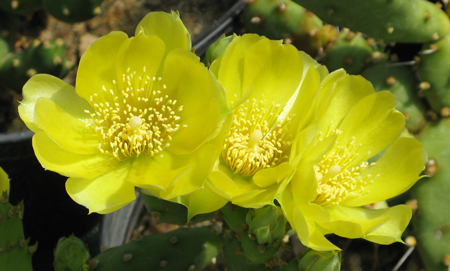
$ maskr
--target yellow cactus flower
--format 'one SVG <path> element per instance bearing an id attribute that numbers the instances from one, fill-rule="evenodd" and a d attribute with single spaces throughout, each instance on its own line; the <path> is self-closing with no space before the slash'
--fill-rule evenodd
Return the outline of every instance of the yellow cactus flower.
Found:
<path id="1" fill-rule="evenodd" d="M 324 106 L 313 108 L 313 112 L 320 116 L 315 123 L 303 131 L 304 137 L 298 137 L 292 152 L 298 161 L 294 175 L 279 199 L 280 204 L 286 217 L 296 231 L 303 245 L 322 251 L 339 249 L 325 238 L 326 234 L 332 233 L 347 238 L 361 238 L 381 244 L 389 244 L 399 241 L 402 233 L 408 224 L 412 214 L 411 209 L 405 205 L 400 205 L 389 208 L 377 209 L 364 208 L 365 205 L 386 200 L 406 191 L 417 181 L 427 159 L 427 155 L 421 143 L 412 138 L 398 138 L 404 128 L 404 116 L 394 109 L 397 99 L 387 91 L 375 93 L 371 84 L 362 77 L 347 75 L 342 69 L 331 74 L 323 81 L 317 103 Z M 374 163 L 368 163 L 367 160 L 385 149 L 388 150 Z"/>
<path id="2" fill-rule="evenodd" d="M 314 117 L 307 114 L 314 98 L 314 92 L 310 89 L 318 86 L 315 81 L 320 82 L 328 73 L 327 69 L 316 62 L 309 56 L 290 45 L 283 44 L 279 41 L 273 41 L 255 34 L 247 34 L 234 37 L 222 55 L 213 62 L 210 69 L 226 89 L 227 103 L 234 113 L 230 130 L 225 140 L 223 149 L 204 189 L 221 196 L 212 203 L 200 204 L 201 198 L 191 194 L 191 202 L 198 203 L 188 211 L 192 213 L 211 211 L 221 207 L 228 201 L 240 206 L 250 208 L 258 208 L 273 202 L 287 184 L 295 169 L 292 163 L 291 149 L 298 130 L 308 125 Z"/>
<path id="3" fill-rule="evenodd" d="M 116 31 L 98 39 L 83 55 L 79 65 L 75 88 L 52 76 L 43 74 L 32 77 L 23 88 L 24 99 L 19 108 L 20 115 L 28 127 L 35 132 L 33 146 L 37 157 L 43 167 L 69 177 L 66 183 L 66 190 L 73 200 L 87 207 L 90 212 L 107 213 L 117 210 L 135 199 L 135 186 L 144 188 L 149 193 L 167 200 L 190 193 L 202 187 L 221 148 L 227 129 L 223 124 L 231 111 L 227 108 L 224 90 L 222 86 L 191 51 L 190 37 L 177 13 L 151 12 L 136 27 L 136 36 L 129 38 L 125 33 Z"/>
<path id="4" fill-rule="evenodd" d="M 7 196 L 8 194 L 9 196 L 10 186 L 9 179 L 7 174 L 1 167 L 0 170 L 0 198 L 5 191 Z"/>

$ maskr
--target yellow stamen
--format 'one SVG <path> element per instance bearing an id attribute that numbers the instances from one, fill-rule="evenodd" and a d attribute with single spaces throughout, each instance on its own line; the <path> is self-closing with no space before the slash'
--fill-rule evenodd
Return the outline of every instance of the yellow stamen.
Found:
<path id="1" fill-rule="evenodd" d="M 364 162 L 356 166 L 350 168 L 350 167 L 358 156 L 359 145 L 355 144 L 355 138 L 353 138 L 347 145 L 338 147 L 329 151 L 327 154 L 323 155 L 322 160 L 315 166 L 316 178 L 318 183 L 316 199 L 313 201 L 325 207 L 333 205 L 342 204 L 369 192 L 370 191 L 363 191 L 366 186 L 373 182 L 373 178 L 370 174 L 363 178 L 360 174 L 368 168 L 374 165 L 374 163 L 371 164 Z M 337 130 L 328 134 L 338 134 L 342 133 L 341 131 Z"/>
<path id="2" fill-rule="evenodd" d="M 92 118 L 96 126 L 94 128 L 101 141 L 99 148 L 101 152 L 112 155 L 118 159 L 122 160 L 143 154 L 148 156 L 163 155 L 159 153 L 165 148 L 169 146 L 173 135 L 180 129 L 180 120 L 179 113 L 183 110 L 182 106 L 175 106 L 177 100 L 171 100 L 168 96 L 163 94 L 166 86 L 161 83 L 161 78 L 145 76 L 146 70 L 144 66 L 142 77 L 128 69 L 126 73 L 122 75 L 122 81 L 120 85 L 113 79 L 114 88 L 109 90 L 103 85 L 103 93 L 96 93 L 89 98 L 94 108 L 94 112 L 86 111 Z"/>
<path id="3" fill-rule="evenodd" d="M 235 173 L 241 174 L 245 176 L 251 176 L 262 169 L 275 166 L 284 158 L 288 156 L 288 147 L 291 143 L 288 134 L 288 128 L 290 121 L 290 117 L 280 124 L 276 122 L 281 111 L 280 105 L 273 104 L 268 110 L 265 106 L 266 101 L 262 99 L 260 101 L 254 100 L 248 100 L 234 109 L 233 123 L 230 131 L 223 148 L 222 155 L 225 161 Z"/>

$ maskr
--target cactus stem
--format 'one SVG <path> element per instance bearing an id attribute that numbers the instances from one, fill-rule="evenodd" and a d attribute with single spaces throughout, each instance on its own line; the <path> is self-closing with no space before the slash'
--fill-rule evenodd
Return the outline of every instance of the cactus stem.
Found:
<path id="1" fill-rule="evenodd" d="M 394 28 L 392 27 L 388 27 L 387 30 L 388 33 L 391 34 L 394 32 Z"/>
<path id="2" fill-rule="evenodd" d="M 428 20 L 432 18 L 432 15 L 430 13 L 426 13 L 425 16 L 425 20 Z"/>

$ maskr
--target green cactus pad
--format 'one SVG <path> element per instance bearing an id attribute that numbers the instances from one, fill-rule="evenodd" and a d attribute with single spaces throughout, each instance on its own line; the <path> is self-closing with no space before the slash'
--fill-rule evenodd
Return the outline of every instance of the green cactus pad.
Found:
<path id="1" fill-rule="evenodd" d="M 200 214 L 195 216 L 189 221 L 187 220 L 188 216 L 188 211 L 187 207 L 180 203 L 173 202 L 164 200 L 144 193 L 142 189 L 138 188 L 141 197 L 147 210 L 152 216 L 156 222 L 166 223 L 183 226 L 188 223 L 194 224 L 203 221 L 212 219 L 216 216 L 216 212 L 204 214 Z"/>
<path id="2" fill-rule="evenodd" d="M 44 0 L 44 6 L 47 12 L 59 20 L 70 23 L 86 21 L 100 14 L 101 12 L 101 5 L 104 0 Z"/>
<path id="3" fill-rule="evenodd" d="M 65 55 L 66 47 L 62 39 L 56 39 L 51 41 L 41 42 L 37 40 L 34 41 L 23 51 L 8 54 L 0 63 L 0 76 L 2 84 L 18 92 L 20 92 L 23 86 L 30 77 L 38 73 L 47 73 L 63 79 L 71 69 L 73 65 L 68 62 Z"/>
<path id="4" fill-rule="evenodd" d="M 440 41 L 433 43 L 425 44 L 421 53 L 419 62 L 418 73 L 422 81 L 428 83 L 429 88 L 424 89 L 423 91 L 432 108 L 438 112 L 444 107 L 450 107 L 450 82 L 449 78 L 450 70 L 450 36 L 447 36 Z"/>
<path id="5" fill-rule="evenodd" d="M 250 263 L 249 261 L 242 252 L 241 243 L 233 234 L 231 234 L 224 238 L 224 247 L 223 249 L 227 267 L 228 271 L 276 271 L 281 269 L 277 266 L 273 268 L 269 267 L 264 264 L 258 264 Z"/>
<path id="6" fill-rule="evenodd" d="M 338 37 L 334 43 L 330 47 L 327 51 L 325 64 L 330 71 L 336 70 L 343 67 L 349 74 L 359 74 L 370 61 L 374 51 L 365 38 L 358 34 L 348 31 L 344 31 L 339 33 Z"/>
<path id="7" fill-rule="evenodd" d="M 407 130 L 413 133 L 419 133 L 426 123 L 425 111 L 426 111 L 424 106 L 417 96 L 417 79 L 410 65 L 400 65 L 396 64 L 380 63 L 365 70 L 361 75 L 373 84 L 375 91 L 389 90 L 396 96 L 398 101 L 396 108 L 405 115 Z"/>
<path id="8" fill-rule="evenodd" d="M 85 245 L 80 239 L 73 235 L 68 237 L 63 237 L 58 240 L 57 246 L 54 253 L 55 257 L 54 263 L 55 271 L 88 271 L 89 269 L 86 263 L 90 256 L 89 252 Z"/>
<path id="9" fill-rule="evenodd" d="M 43 0 L 4 0 L 0 1 L 0 9 L 12 14 L 25 16 L 30 15 L 34 12 L 42 8 L 43 6 Z"/>
<path id="10" fill-rule="evenodd" d="M 336 30 L 334 27 L 324 26 L 322 21 L 316 16 L 291 0 L 281 0 L 277 1 L 269 0 L 257 0 L 253 1 L 248 1 L 243 13 L 245 27 L 247 31 L 260 34 L 274 40 L 282 39 L 293 44 L 300 50 L 302 50 L 313 56 L 317 55 L 329 41 L 335 38 Z"/>
<path id="11" fill-rule="evenodd" d="M 419 139 L 423 144 L 429 155 L 429 162 L 425 173 L 432 176 L 421 180 L 412 188 L 412 197 L 417 200 L 418 209 L 413 217 L 413 223 L 416 234 L 417 242 L 420 252 L 428 270 L 439 271 L 447 271 L 449 267 L 444 265 L 443 260 L 445 256 L 450 254 L 450 207 L 450 177 L 450 151 L 450 119 L 442 119 L 439 123 L 431 125 L 425 128 L 419 136 Z"/>
<path id="12" fill-rule="evenodd" d="M 293 0 L 297 3 L 316 14 L 319 18 L 333 25 L 350 28 L 353 31 L 358 31 L 368 35 L 374 38 L 380 38 L 387 42 L 431 42 L 444 37 L 450 31 L 450 24 L 446 13 L 432 3 L 425 0 L 342 0 L 338 1 L 334 0 Z"/>
<path id="13" fill-rule="evenodd" d="M 24 207 L 23 202 L 16 206 L 12 206 L 8 201 L 6 193 L 3 193 L 0 199 L 0 270 L 16 270 L 25 271 L 32 270 L 31 260 L 32 256 L 32 251 L 33 253 L 38 246 L 28 247 L 29 240 L 24 239 L 22 220 Z"/>
<path id="14" fill-rule="evenodd" d="M 198 271 L 210 264 L 220 251 L 222 247 L 222 238 L 211 231 L 209 226 L 193 228 L 182 228 L 169 232 L 161 234 L 145 236 L 140 240 L 134 240 L 122 246 L 108 249 L 101 253 L 91 261 L 91 270 L 100 271 L 112 271 L 117 270 L 124 271 L 149 270 L 156 271 L 175 270 Z"/>

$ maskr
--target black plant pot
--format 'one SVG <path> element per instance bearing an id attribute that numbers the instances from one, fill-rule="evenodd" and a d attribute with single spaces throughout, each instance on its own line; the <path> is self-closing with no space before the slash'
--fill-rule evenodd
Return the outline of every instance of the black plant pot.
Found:
<path id="1" fill-rule="evenodd" d="M 101 216 L 97 214 L 88 215 L 88 210 L 74 202 L 67 194 L 65 188 L 65 182 L 67 178 L 56 173 L 44 170 L 36 158 L 31 143 L 33 132 L 28 131 L 0 134 L 0 165 L 9 176 L 11 185 L 10 200 L 13 205 L 17 204 L 23 199 L 25 211 L 23 220 L 25 236 L 31 238 L 31 245 L 38 240 L 38 248 L 33 257 L 33 265 L 34 271 L 45 270 L 53 270 L 53 251 L 59 238 L 73 234 L 83 239 L 92 249 L 98 249 L 98 236 L 94 233 L 98 228 Z"/>

